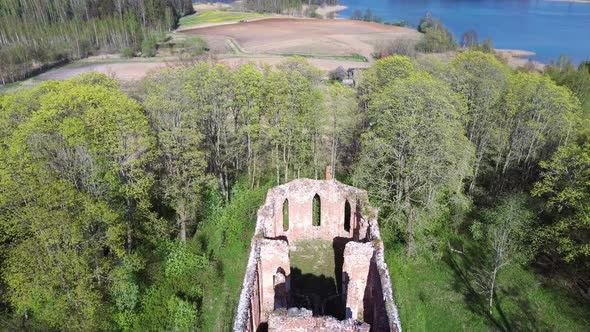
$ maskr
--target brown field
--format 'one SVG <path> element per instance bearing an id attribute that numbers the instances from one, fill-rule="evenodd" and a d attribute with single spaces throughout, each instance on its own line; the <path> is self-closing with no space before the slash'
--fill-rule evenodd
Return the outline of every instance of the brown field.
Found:
<path id="1" fill-rule="evenodd" d="M 243 23 L 225 23 L 196 27 L 176 32 L 177 36 L 188 34 L 196 34 L 205 39 L 212 53 L 207 61 L 223 63 L 233 67 L 247 63 L 275 65 L 285 60 L 287 55 L 304 55 L 311 64 L 326 72 L 341 66 L 345 68 L 367 68 L 374 60 L 372 55 L 376 46 L 386 41 L 417 39 L 422 35 L 411 29 L 368 22 L 334 19 L 270 18 L 258 19 Z M 89 59 L 82 61 L 76 66 L 68 66 L 51 70 L 32 79 L 37 82 L 52 79 L 62 80 L 75 76 L 83 72 L 96 71 L 115 77 L 122 81 L 130 81 L 141 79 L 150 71 L 172 65 L 180 65 L 179 59 L 168 56 L 161 56 L 148 62 L 141 60 L 131 60 L 121 61 L 120 56 L 107 56 L 103 58 Z M 528 64 L 527 53 L 508 50 L 499 50 L 502 57 L 506 58 L 509 65 L 515 68 Z M 449 61 L 454 57 L 455 52 L 432 55 L 443 61 Z M 360 55 L 366 58 L 368 62 L 359 61 L 359 57 L 354 55 Z M 540 64 L 534 63 L 537 67 L 543 69 Z"/>
<path id="2" fill-rule="evenodd" d="M 123 81 L 129 81 L 139 79 L 145 76 L 149 71 L 163 68 L 167 66 L 167 62 L 121 62 L 119 63 L 112 63 L 94 64 L 90 63 L 87 65 L 76 67 L 66 67 L 54 69 L 39 75 L 35 79 L 36 81 L 57 80 L 63 80 L 71 78 L 85 72 L 96 71 L 105 74 Z"/>
<path id="3" fill-rule="evenodd" d="M 193 28 L 179 32 L 186 34 L 197 34 L 208 40 L 218 42 L 220 37 L 227 38 L 230 42 L 234 41 L 241 52 L 247 55 L 289 55 L 296 54 L 320 57 L 344 57 L 359 54 L 371 61 L 375 46 L 382 41 L 403 38 L 419 38 L 419 33 L 411 29 L 374 23 L 339 19 L 333 20 L 285 18 L 270 18 L 242 23 Z"/>

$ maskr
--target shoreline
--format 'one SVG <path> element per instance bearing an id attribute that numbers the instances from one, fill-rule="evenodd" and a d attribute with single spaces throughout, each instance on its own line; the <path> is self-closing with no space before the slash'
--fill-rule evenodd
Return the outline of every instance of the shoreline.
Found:
<path id="1" fill-rule="evenodd" d="M 515 69 L 521 67 L 533 65 L 535 70 L 542 71 L 548 64 L 535 60 L 531 59 L 531 57 L 535 57 L 536 53 L 531 51 L 515 49 L 494 49 L 497 55 L 506 60 L 508 65 Z"/>
<path id="2" fill-rule="evenodd" d="M 321 6 L 316 9 L 316 13 L 324 18 L 329 18 L 327 17 L 331 14 L 335 14 L 348 8 L 347 6 L 341 5 L 327 5 L 325 6 Z"/>
<path id="3" fill-rule="evenodd" d="M 585 3 L 590 4 L 590 0 L 546 0 L 544 1 L 557 2 L 562 2 L 579 3 Z"/>

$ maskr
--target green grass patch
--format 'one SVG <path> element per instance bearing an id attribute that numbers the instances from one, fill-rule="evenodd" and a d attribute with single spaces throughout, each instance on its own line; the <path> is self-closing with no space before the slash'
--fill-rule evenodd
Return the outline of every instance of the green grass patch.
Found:
<path id="1" fill-rule="evenodd" d="M 0 94 L 5 94 L 17 92 L 20 90 L 22 90 L 23 88 L 27 88 L 30 87 L 25 85 L 24 86 L 23 81 L 16 81 L 18 82 L 11 83 L 4 85 L 0 85 Z"/>
<path id="2" fill-rule="evenodd" d="M 291 278 L 291 284 L 292 296 L 294 301 L 293 306 L 306 308 L 313 311 L 315 315 L 328 315 L 343 319 L 345 315 L 345 308 L 340 294 L 343 256 L 345 242 L 341 241 L 336 242 L 316 239 L 318 240 L 300 241 L 295 243 L 295 250 L 290 250 Z"/>
<path id="3" fill-rule="evenodd" d="M 342 55 L 332 55 L 310 54 L 288 53 L 275 54 L 287 57 L 293 57 L 295 56 L 307 58 L 323 59 L 328 60 L 353 61 L 358 62 L 368 62 L 367 58 L 363 56 L 358 54 Z"/>
<path id="4" fill-rule="evenodd" d="M 488 331 L 492 330 L 515 331 L 585 331 L 590 324 L 589 305 L 578 300 L 564 289 L 545 283 L 542 278 L 517 264 L 508 266 L 499 274 L 497 294 L 493 314 L 489 316 L 486 298 L 477 292 L 469 277 L 465 278 L 467 267 L 460 254 L 454 254 L 452 261 L 447 256 L 442 260 L 427 258 L 409 259 L 400 248 L 389 248 L 386 252 L 388 266 L 390 270 L 395 299 L 399 309 L 402 328 L 406 331 Z"/>
<path id="5" fill-rule="evenodd" d="M 232 326 L 239 299 L 242 284 L 248 259 L 251 239 L 254 233 L 257 209 L 262 205 L 269 186 L 263 186 L 250 191 L 242 181 L 234 187 L 229 203 L 225 205 L 221 196 L 217 191 L 212 191 L 206 195 L 203 213 L 205 218 L 198 227 L 196 234 L 190 241 L 199 246 L 202 253 L 208 256 L 210 263 L 207 269 L 197 272 L 204 288 L 203 300 L 199 312 L 199 331 L 230 331 Z"/>
<path id="6" fill-rule="evenodd" d="M 217 23 L 243 20 L 261 17 L 265 16 L 265 15 L 254 13 L 237 12 L 216 10 L 207 11 L 193 15 L 182 17 L 179 22 L 180 27 L 184 27 L 192 25 L 202 24 L 207 23 Z"/>
<path id="7" fill-rule="evenodd" d="M 300 241 L 295 244 L 296 250 L 292 250 L 290 253 L 290 261 L 292 269 L 296 268 L 300 270 L 302 274 L 312 274 L 316 276 L 323 276 L 327 278 L 332 278 L 335 282 L 335 267 L 334 252 L 331 241 L 319 240 L 310 240 L 308 241 Z"/>

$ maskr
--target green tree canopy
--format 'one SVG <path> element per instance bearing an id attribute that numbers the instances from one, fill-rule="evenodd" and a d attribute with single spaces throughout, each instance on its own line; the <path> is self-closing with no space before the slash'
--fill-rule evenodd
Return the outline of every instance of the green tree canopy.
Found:
<path id="1" fill-rule="evenodd" d="M 542 197 L 546 199 L 547 208 L 555 215 L 552 221 L 541 228 L 540 237 L 544 250 L 555 251 L 561 255 L 567 262 L 581 261 L 589 264 L 590 258 L 590 139 L 586 137 L 561 148 L 549 161 L 541 163 L 543 169 L 542 180 L 537 183 L 533 191 L 533 195 Z"/>
<path id="2" fill-rule="evenodd" d="M 460 119 L 465 110 L 462 100 L 443 83 L 424 73 L 418 73 L 407 78 L 398 80 L 388 85 L 371 101 L 370 116 L 376 120 L 362 138 L 362 149 L 355 176 L 356 185 L 368 189 L 372 199 L 382 207 L 383 217 L 396 218 L 401 212 L 405 215 L 403 227 L 406 231 L 409 251 L 412 255 L 415 250 L 414 230 L 415 208 L 433 206 L 443 193 L 461 192 L 463 181 L 471 172 L 470 164 L 473 157 L 473 148 L 464 135 Z"/>
<path id="3" fill-rule="evenodd" d="M 39 97 L 30 101 L 29 114 L 23 115 L 23 120 L 14 126 L 9 136 L 3 139 L 4 146 L 0 153 L 0 206 L 2 222 L 1 237 L 10 240 L 10 247 L 5 248 L 7 257 L 3 278 L 8 287 L 7 298 L 17 314 L 31 319 L 36 328 L 51 328 L 77 330 L 94 330 L 102 326 L 105 307 L 102 303 L 100 290 L 108 287 L 109 281 L 107 277 L 113 261 L 110 257 L 124 258 L 133 251 L 135 239 L 149 240 L 159 238 L 158 223 L 150 213 L 149 193 L 154 179 L 144 170 L 153 157 L 154 140 L 150 133 L 148 122 L 139 105 L 122 94 L 107 77 L 90 74 L 73 80 L 43 84 L 33 94 L 25 93 L 12 98 Z"/>

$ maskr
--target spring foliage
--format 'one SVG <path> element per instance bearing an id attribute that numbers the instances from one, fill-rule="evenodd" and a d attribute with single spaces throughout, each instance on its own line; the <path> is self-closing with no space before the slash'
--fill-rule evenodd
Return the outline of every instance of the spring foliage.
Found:
<path id="1" fill-rule="evenodd" d="M 411 268 L 420 267 L 424 256 L 448 286 L 450 273 L 458 275 L 455 287 L 443 287 L 456 306 L 480 319 L 473 325 L 484 326 L 483 319 L 498 327 L 498 309 L 508 295 L 504 286 L 518 279 L 504 274 L 517 273 L 526 281 L 538 276 L 526 271 L 528 262 L 549 256 L 555 265 L 583 280 L 589 274 L 588 233 L 588 135 L 577 94 L 546 76 L 511 71 L 490 54 L 469 50 L 447 64 L 413 60 L 401 56 L 383 58 L 366 70 L 356 90 L 336 83 L 322 84 L 319 71 L 300 58 L 290 59 L 274 67 L 245 65 L 234 68 L 203 63 L 153 72 L 133 89 L 134 100 L 120 91 L 117 82 L 103 75 L 88 74 L 62 82 L 51 81 L 13 94 L 0 95 L 0 247 L 2 284 L 3 328 L 15 330 L 230 330 L 248 254 L 248 240 L 253 232 L 255 214 L 269 187 L 300 177 L 320 178 L 322 170 L 330 164 L 337 178 L 367 189 L 373 205 L 377 206 L 388 260 L 397 257 Z M 409 294 L 418 294 L 420 304 L 432 302 L 412 285 L 414 292 L 400 293 L 402 317 L 414 316 Z M 464 286 L 470 302 L 456 298 Z M 534 286 L 535 294 L 546 292 L 545 286 Z M 394 278 L 394 287 L 406 285 Z"/>

